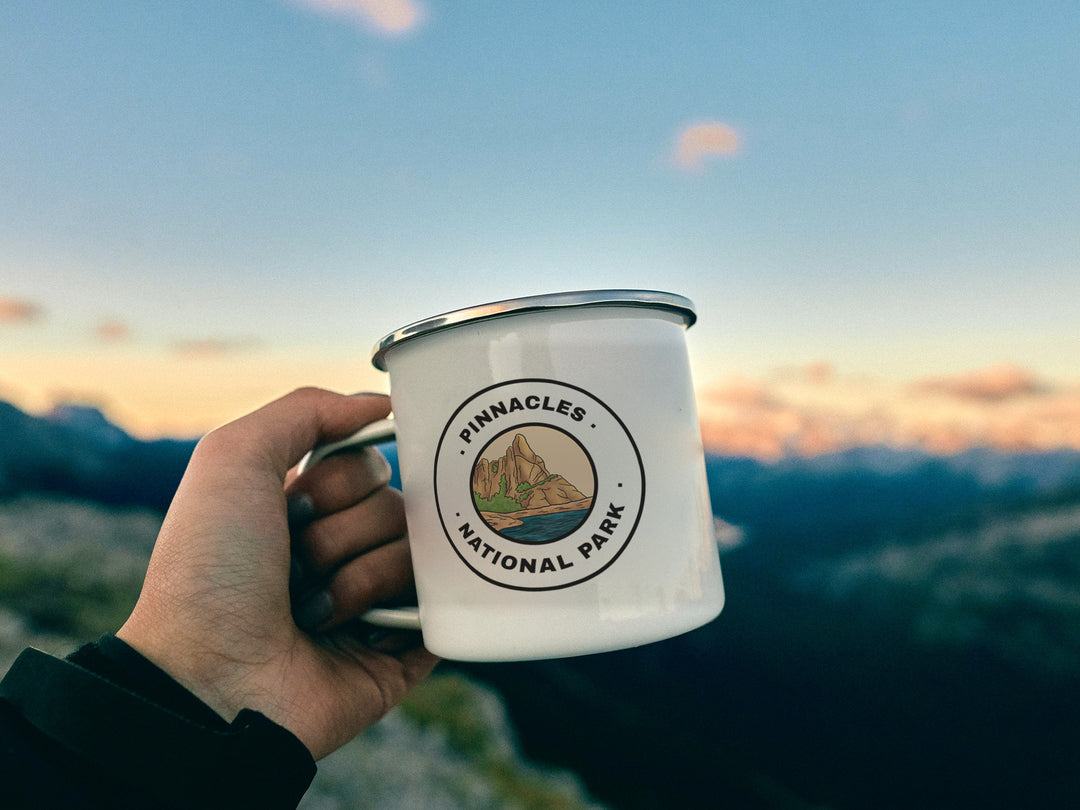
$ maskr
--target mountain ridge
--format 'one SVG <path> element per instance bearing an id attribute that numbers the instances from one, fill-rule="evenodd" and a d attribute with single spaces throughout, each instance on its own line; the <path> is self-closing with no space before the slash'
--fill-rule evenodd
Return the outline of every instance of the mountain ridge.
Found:
<path id="1" fill-rule="evenodd" d="M 97 408 L 63 404 L 44 416 L 31 415 L 6 402 L 0 402 L 0 498 L 35 492 L 52 493 L 113 506 L 144 506 L 163 513 L 167 509 L 196 443 L 197 439 L 161 439 L 146 441 L 134 438 L 106 418 Z"/>
<path id="2" fill-rule="evenodd" d="M 937 502 L 945 505 L 951 496 L 958 508 L 970 506 L 986 496 L 1014 501 L 1071 497 L 1080 492 L 1080 451 L 1069 449 L 1026 452 L 1011 452 L 978 447 L 945 457 L 920 450 L 874 445 L 808 457 L 788 457 L 772 462 L 749 457 L 707 454 L 706 463 L 715 514 L 739 526 L 747 514 L 747 499 L 757 510 L 767 489 L 767 497 L 785 499 L 793 489 L 835 490 L 860 481 L 877 481 L 879 497 L 900 480 L 905 498 L 913 492 L 924 507 L 930 507 L 935 482 L 950 481 L 944 493 L 938 493 Z M 198 438 L 136 439 L 108 420 L 100 409 L 62 404 L 46 415 L 32 415 L 0 400 L 0 497 L 33 491 L 53 492 L 110 504 L 132 504 L 165 510 Z M 392 443 L 381 446 L 384 453 L 395 462 L 395 484 L 400 486 L 396 468 L 396 448 Z M 859 510 L 858 498 L 852 496 L 848 505 Z M 896 502 L 898 494 L 884 500 Z"/>
<path id="3" fill-rule="evenodd" d="M 509 513 L 528 511 L 538 514 L 549 507 L 562 507 L 573 502 L 584 502 L 587 496 L 582 493 L 561 474 L 550 472 L 543 458 L 534 452 L 523 434 L 517 432 L 500 459 L 494 462 L 482 456 L 477 462 L 472 473 L 472 489 L 477 507 L 483 511 Z"/>
<path id="4" fill-rule="evenodd" d="M 887 447 L 864 447 L 829 455 L 773 461 L 708 455 L 706 468 L 714 512 L 747 539 L 722 556 L 728 602 L 718 620 L 696 631 L 653 645 L 608 654 L 515 664 L 443 664 L 494 686 L 504 698 L 526 753 L 579 772 L 594 794 L 617 808 L 692 807 L 786 808 L 976 810 L 992 808 L 1080 806 L 1079 755 L 1080 603 L 1074 598 L 1080 563 L 1080 452 L 1009 453 L 977 449 L 949 457 Z M 41 490 L 112 505 L 168 503 L 195 442 L 140 442 L 87 411 L 32 417 L 0 402 L 0 497 Z M 391 483 L 399 486 L 395 444 L 380 447 L 396 470 Z"/>

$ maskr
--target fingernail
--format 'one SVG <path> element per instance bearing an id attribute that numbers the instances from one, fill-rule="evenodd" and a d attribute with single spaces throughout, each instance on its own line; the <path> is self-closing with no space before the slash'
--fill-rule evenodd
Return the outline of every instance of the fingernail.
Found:
<path id="1" fill-rule="evenodd" d="M 333 600 L 331 594 L 325 590 L 320 590 L 310 596 L 298 605 L 293 611 L 294 619 L 298 627 L 305 630 L 315 630 L 327 622 L 333 615 Z"/>
<path id="2" fill-rule="evenodd" d="M 291 529 L 304 526 L 315 518 L 315 509 L 312 497 L 305 492 L 288 497 L 287 502 L 287 516 L 288 524 Z"/>
<path id="3" fill-rule="evenodd" d="M 374 447 L 368 447 L 364 449 L 364 462 L 367 467 L 369 473 L 374 480 L 383 483 L 389 482 L 392 476 L 392 468 L 389 462 L 381 452 Z"/>

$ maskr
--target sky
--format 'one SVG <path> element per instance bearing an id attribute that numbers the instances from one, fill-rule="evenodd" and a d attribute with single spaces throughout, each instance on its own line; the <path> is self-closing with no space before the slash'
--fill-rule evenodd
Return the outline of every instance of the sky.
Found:
<path id="1" fill-rule="evenodd" d="M 949 452 L 979 444 L 1025 449 L 1080 445 L 1080 5 L 1073 2 L 714 2 L 710 0 L 486 3 L 444 0 L 194 0 L 183 3 L 7 1 L 0 6 L 0 398 L 37 413 L 62 400 L 94 404 L 139 437 L 200 433 L 295 387 L 309 383 L 347 391 L 389 389 L 368 358 L 378 337 L 432 314 L 503 298 L 573 289 L 635 288 L 674 291 L 694 300 L 700 318 L 688 335 L 706 443 L 713 449 L 772 457 L 879 441 Z"/>

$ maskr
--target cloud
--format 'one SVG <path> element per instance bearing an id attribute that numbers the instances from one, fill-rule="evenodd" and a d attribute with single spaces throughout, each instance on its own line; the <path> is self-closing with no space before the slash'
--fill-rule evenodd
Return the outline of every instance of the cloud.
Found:
<path id="1" fill-rule="evenodd" d="M 1042 383 L 1032 371 L 1017 367 L 992 367 L 898 385 L 861 378 L 846 378 L 827 364 L 814 364 L 801 369 L 788 369 L 763 381 L 735 377 L 700 389 L 698 403 L 704 441 L 710 452 L 775 459 L 790 455 L 812 455 L 863 446 L 882 445 L 949 454 L 980 446 L 1016 452 L 1069 448 L 1080 449 L 1080 386 L 1052 388 Z"/>
<path id="2" fill-rule="evenodd" d="M 793 452 L 801 454 L 824 449 L 820 445 L 829 430 L 811 414 L 802 412 L 788 403 L 765 383 L 740 377 L 725 380 L 700 394 L 703 440 L 709 450 L 730 455 L 775 459 Z"/>
<path id="3" fill-rule="evenodd" d="M 717 156 L 728 156 L 736 154 L 740 148 L 740 139 L 738 134 L 731 126 L 718 122 L 703 122 L 686 126 L 678 135 L 674 151 L 674 159 L 677 166 L 686 171 L 698 171 L 702 169 L 706 158 Z"/>
<path id="4" fill-rule="evenodd" d="M 19 324 L 32 322 L 43 316 L 43 309 L 38 305 L 24 300 L 11 297 L 0 296 L 0 324 Z"/>
<path id="5" fill-rule="evenodd" d="M 954 375 L 926 378 L 915 383 L 916 389 L 931 393 L 942 394 L 964 400 L 995 402 L 1019 396 L 1043 393 L 1047 389 L 1039 381 L 1035 374 L 1029 370 L 1018 366 L 1008 365 L 999 365 Z"/>
<path id="6" fill-rule="evenodd" d="M 254 338 L 201 338 L 184 340 L 174 343 L 172 349 L 174 353 L 186 358 L 199 359 L 209 359 L 229 356 L 238 353 L 252 350 L 259 347 L 260 341 Z"/>
<path id="7" fill-rule="evenodd" d="M 811 384 L 827 384 L 835 378 L 835 368 L 830 362 L 821 360 L 812 362 L 799 366 L 787 366 L 777 369 L 775 373 L 776 377 L 790 381 L 801 381 Z"/>
<path id="8" fill-rule="evenodd" d="M 707 402 L 720 406 L 730 406 L 736 408 L 745 408 L 758 409 L 771 407 L 774 403 L 767 389 L 765 383 L 745 377 L 737 376 L 725 380 L 704 391 L 702 395 Z"/>
<path id="9" fill-rule="evenodd" d="M 381 34 L 390 35 L 402 35 L 414 30 L 423 21 L 425 14 L 423 7 L 415 0 L 294 0 L 300 5 L 325 13 L 350 18 Z"/>
<path id="10" fill-rule="evenodd" d="M 99 323 L 94 330 L 94 334 L 98 340 L 108 343 L 122 343 L 128 341 L 131 336 L 131 329 L 127 324 L 116 320 L 107 320 Z"/>

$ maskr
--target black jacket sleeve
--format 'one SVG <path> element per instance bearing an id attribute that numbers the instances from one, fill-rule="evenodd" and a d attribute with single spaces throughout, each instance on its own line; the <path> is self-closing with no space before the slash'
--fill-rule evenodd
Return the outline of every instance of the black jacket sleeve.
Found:
<path id="1" fill-rule="evenodd" d="M 309 752 L 296 737 L 258 712 L 243 709 L 231 725 L 160 669 L 115 637 L 107 636 L 62 660 L 30 648 L 22 653 L 0 684 L 0 782 L 9 808 L 166 808 L 170 810 L 229 808 L 294 809 L 314 776 L 316 766 Z"/>

